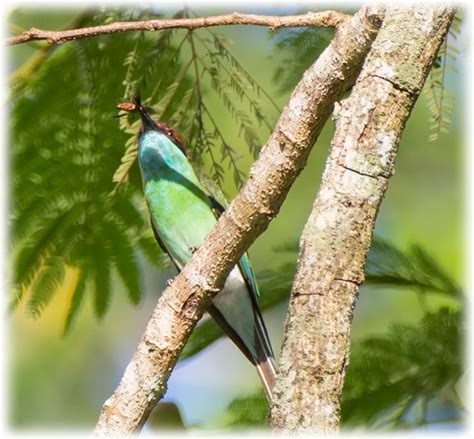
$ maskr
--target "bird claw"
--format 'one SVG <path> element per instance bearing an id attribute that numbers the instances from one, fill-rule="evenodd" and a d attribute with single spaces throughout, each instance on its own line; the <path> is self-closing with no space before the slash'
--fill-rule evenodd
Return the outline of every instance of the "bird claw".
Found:
<path id="1" fill-rule="evenodd" d="M 190 251 L 193 255 L 197 250 L 198 248 L 193 246 L 194 247 L 190 247 Z"/>
<path id="2" fill-rule="evenodd" d="M 172 284 L 174 280 L 174 278 L 170 279 L 167 279 L 166 282 L 167 287 L 170 287 Z"/>

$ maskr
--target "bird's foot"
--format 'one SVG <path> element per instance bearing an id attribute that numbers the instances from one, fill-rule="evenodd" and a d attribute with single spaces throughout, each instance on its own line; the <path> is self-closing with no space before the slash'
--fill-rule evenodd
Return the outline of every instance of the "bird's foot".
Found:
<path id="1" fill-rule="evenodd" d="M 174 278 L 169 278 L 171 279 L 167 279 L 166 283 L 167 287 L 169 287 L 173 284 L 174 280 Z"/>
<path id="2" fill-rule="evenodd" d="M 199 248 L 192 246 L 194 247 L 190 247 L 190 249 L 189 249 L 192 254 L 194 254 L 197 250 Z"/>

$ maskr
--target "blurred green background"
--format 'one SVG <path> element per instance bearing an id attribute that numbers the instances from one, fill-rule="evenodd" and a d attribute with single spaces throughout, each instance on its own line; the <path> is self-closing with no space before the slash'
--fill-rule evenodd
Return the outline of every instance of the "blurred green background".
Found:
<path id="1" fill-rule="evenodd" d="M 142 295 L 139 305 L 131 306 L 123 285 L 115 275 L 111 279 L 111 295 L 106 315 L 97 320 L 92 294 L 87 294 L 68 335 L 62 336 L 64 321 L 79 271 L 68 267 L 63 283 L 36 319 L 24 297 L 9 316 L 8 347 L 8 419 L 12 429 L 78 429 L 89 431 L 96 421 L 102 404 L 113 391 L 133 352 L 167 278 L 174 275 L 171 270 L 160 270 L 139 256 Z M 422 246 L 457 285 L 464 286 L 464 190 L 464 129 L 466 32 L 462 24 L 459 39 L 450 41 L 460 52 L 450 63 L 458 72 L 446 71 L 444 90 L 453 96 L 452 126 L 435 141 L 429 141 L 431 123 L 426 93 L 421 94 L 402 137 L 394 175 L 379 213 L 375 234 L 404 251 L 414 244 Z M 227 339 L 220 339 L 200 353 L 179 363 L 172 375 L 165 401 L 176 404 L 180 416 L 168 405 L 169 412 L 156 415 L 156 424 L 178 429 L 181 421 L 186 428 L 217 428 L 227 425 L 229 402 L 258 392 L 259 380 L 252 367 Z M 230 39 L 226 43 L 237 60 L 280 106 L 284 106 L 303 69 L 314 59 L 330 38 L 331 32 L 324 31 L 311 36 L 313 42 L 298 52 L 285 31 L 274 35 L 265 28 L 236 26 L 211 30 Z M 278 216 L 249 250 L 256 274 L 295 263 L 296 254 L 276 251 L 277 246 L 297 243 L 318 188 L 334 126 L 329 120 L 314 148 L 308 164 L 292 188 Z M 44 114 L 25 114 L 24 100 L 35 100 L 35 87 L 49 79 L 52 88 L 69 88 L 72 80 L 53 64 L 69 46 L 83 44 L 74 42 L 62 45 L 45 56 L 26 78 L 18 78 L 19 70 L 36 56 L 41 45 L 25 44 L 8 48 L 8 69 L 10 80 L 12 147 L 23 142 L 22 131 L 33 118 L 41 119 Z M 362 286 L 355 314 L 352 335 L 354 343 L 372 336 L 385 335 L 391 324 L 416 324 L 425 311 L 412 287 L 386 286 Z M 119 122 L 111 119 L 115 105 L 125 94 L 123 61 L 134 46 L 116 56 L 122 59 L 121 66 L 110 64 L 95 81 L 115 81 L 119 86 L 106 93 L 97 89 L 95 99 L 109 112 L 102 117 L 109 131 L 100 132 L 102 120 L 98 120 L 94 134 L 98 146 L 114 128 L 122 140 L 109 146 L 110 164 L 103 181 L 109 181 L 106 191 L 113 190 L 112 171 L 118 167 L 126 141 L 133 134 L 120 132 Z M 238 166 L 246 174 L 253 160 L 246 142 L 220 96 L 213 92 L 211 79 L 203 79 L 204 98 L 218 125 L 239 157 Z M 85 12 L 71 9 L 38 9 L 16 8 L 10 12 L 9 23 L 12 32 L 30 28 L 63 29 Z M 280 348 L 286 305 L 285 301 L 264 313 L 275 351 Z M 240 8 L 243 13 L 287 14 L 303 11 L 294 7 L 268 7 L 256 9 Z M 247 111 L 262 145 L 270 132 L 264 124 L 259 125 L 244 103 L 237 107 Z M 453 300 L 442 295 L 427 295 L 431 310 L 443 305 L 454 307 Z M 224 166 L 223 188 L 230 198 L 236 193 L 231 171 Z M 23 179 L 11 188 L 12 206 L 18 190 L 35 191 L 35 182 Z M 271 125 L 279 115 L 267 99 L 261 98 L 261 105 Z M 225 13 L 226 9 L 194 9 L 198 15 Z M 186 31 L 175 31 L 169 42 L 176 45 L 182 39 Z M 18 244 L 13 231 L 10 253 L 14 262 Z M 69 141 L 60 137 L 46 140 L 53 153 L 56 143 Z M 62 110 L 73 122 L 78 113 L 63 105 Z M 150 11 L 171 16 L 180 8 Z M 13 179 L 18 170 L 14 155 L 10 172 Z M 202 165 L 208 170 L 213 167 L 206 155 Z M 190 54 L 185 44 L 180 54 L 184 60 Z M 152 41 L 159 37 L 157 33 L 145 36 Z M 46 110 L 50 100 L 38 101 Z M 106 17 L 108 13 L 101 11 L 95 19 Z M 210 38 L 203 29 L 196 34 Z M 10 219 L 13 227 L 17 216 Z"/>

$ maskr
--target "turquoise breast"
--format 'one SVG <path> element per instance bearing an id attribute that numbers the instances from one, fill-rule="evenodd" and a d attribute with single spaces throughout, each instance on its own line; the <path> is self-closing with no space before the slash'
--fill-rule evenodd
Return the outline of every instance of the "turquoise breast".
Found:
<path id="1" fill-rule="evenodd" d="M 145 198 L 149 208 L 154 225 L 169 253 L 181 269 L 191 257 L 193 249 L 199 247 L 214 224 L 216 220 L 208 199 L 192 167 L 183 153 L 166 135 L 155 131 L 147 131 L 140 137 L 138 157 L 142 175 Z"/>

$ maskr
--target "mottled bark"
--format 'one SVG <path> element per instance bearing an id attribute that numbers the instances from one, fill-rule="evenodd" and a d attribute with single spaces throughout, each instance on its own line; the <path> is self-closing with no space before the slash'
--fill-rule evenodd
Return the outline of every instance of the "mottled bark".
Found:
<path id="1" fill-rule="evenodd" d="M 274 131 L 261 151 L 258 159 L 252 167 L 248 181 L 212 230 L 201 247 L 194 253 L 192 259 L 161 296 L 135 353 L 114 393 L 105 403 L 94 432 L 97 435 L 128 434 L 140 429 L 154 405 L 164 395 L 168 378 L 179 357 L 185 343 L 209 302 L 223 285 L 228 274 L 243 253 L 265 229 L 278 212 L 293 182 L 304 166 L 313 143 L 331 112 L 333 105 L 354 82 L 367 52 L 380 24 L 381 9 L 365 7 L 339 27 L 333 40 L 319 58 L 306 72 L 292 94 L 278 121 Z"/>
<path id="2" fill-rule="evenodd" d="M 346 368 L 348 364 L 350 329 L 358 289 L 364 278 L 364 264 L 379 206 L 394 170 L 394 161 L 402 132 L 453 16 L 453 9 L 445 6 L 404 6 L 387 8 L 385 20 L 350 96 L 334 109 L 336 129 L 319 192 L 301 238 L 299 259 L 287 317 L 274 403 L 271 411 L 273 428 L 286 432 L 307 431 L 327 433 L 337 431 L 340 417 L 340 400 Z"/>

